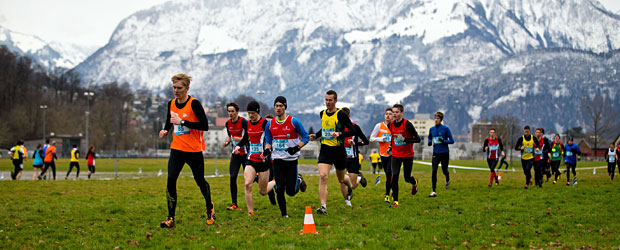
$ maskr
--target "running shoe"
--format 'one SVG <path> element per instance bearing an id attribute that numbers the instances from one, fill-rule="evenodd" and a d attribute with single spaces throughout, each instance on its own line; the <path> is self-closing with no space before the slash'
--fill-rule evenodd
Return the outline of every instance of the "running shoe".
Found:
<path id="1" fill-rule="evenodd" d="M 301 192 L 305 192 L 307 187 L 307 185 L 301 174 L 298 174 L 300 189 Z"/>
<path id="2" fill-rule="evenodd" d="M 212 201 L 212 207 L 211 211 L 207 210 L 206 213 L 206 221 L 207 225 L 211 225 L 214 224 L 215 219 L 214 210 L 214 205 Z"/>
<path id="3" fill-rule="evenodd" d="M 450 181 L 447 181 L 445 184 L 445 189 L 448 189 L 450 185 Z"/>
<path id="4" fill-rule="evenodd" d="M 412 187 L 411 194 L 413 195 L 417 194 L 418 190 L 418 179 L 416 178 L 414 179 L 415 183 L 415 184 L 412 185 Z"/>
<path id="5" fill-rule="evenodd" d="M 570 182 L 567 182 L 566 185 L 569 186 L 570 186 Z"/>
<path id="6" fill-rule="evenodd" d="M 492 187 L 492 183 L 490 183 L 489 182 L 488 187 Z"/>
<path id="7" fill-rule="evenodd" d="M 174 228 L 175 226 L 175 224 L 174 217 L 167 217 L 167 219 L 161 222 L 160 225 L 161 228 Z"/>
<path id="8" fill-rule="evenodd" d="M 272 190 L 268 192 L 268 196 L 271 204 L 273 205 L 277 205 L 276 200 L 275 193 L 273 189 Z"/>
<path id="9" fill-rule="evenodd" d="M 385 195 L 384 200 L 384 202 L 389 203 L 390 203 L 390 196 L 389 195 Z"/>
<path id="10" fill-rule="evenodd" d="M 350 200 L 345 200 L 345 204 L 349 207 L 353 206 L 352 205 Z"/>
<path id="11" fill-rule="evenodd" d="M 325 207 L 321 206 L 318 210 L 317 208 L 317 214 L 327 215 L 328 213 Z"/>
<path id="12" fill-rule="evenodd" d="M 429 196 L 430 197 L 436 197 L 437 196 L 436 191 L 435 193 L 434 191 L 430 193 Z"/>
<path id="13" fill-rule="evenodd" d="M 556 184 L 557 181 L 555 180 L 554 179 L 553 184 Z"/>
<path id="14" fill-rule="evenodd" d="M 233 204 L 225 209 L 229 210 L 237 210 L 239 209 L 236 203 L 231 203 Z"/>
<path id="15" fill-rule="evenodd" d="M 286 215 L 282 215 L 282 218 L 289 218 L 289 216 L 285 214 Z"/>
<path id="16" fill-rule="evenodd" d="M 253 216 L 254 216 L 254 212 L 252 211 L 250 211 L 249 210 L 248 215 Z"/>
<path id="17" fill-rule="evenodd" d="M 398 201 L 394 201 L 391 206 L 394 208 L 398 208 L 399 206 L 399 205 Z"/>
<path id="18" fill-rule="evenodd" d="M 360 173 L 361 179 L 359 183 L 365 188 L 367 185 L 367 181 L 365 177 L 363 176 L 361 172 Z"/>
<path id="19" fill-rule="evenodd" d="M 91 177 L 91 173 L 88 174 L 88 179 L 92 178 Z"/>
<path id="20" fill-rule="evenodd" d="M 353 189 L 350 187 L 348 187 L 347 196 L 347 200 L 351 201 L 350 200 L 352 199 L 353 195 Z"/>
<path id="21" fill-rule="evenodd" d="M 527 183 L 524 187 L 524 189 L 528 189 L 528 185 Z"/>

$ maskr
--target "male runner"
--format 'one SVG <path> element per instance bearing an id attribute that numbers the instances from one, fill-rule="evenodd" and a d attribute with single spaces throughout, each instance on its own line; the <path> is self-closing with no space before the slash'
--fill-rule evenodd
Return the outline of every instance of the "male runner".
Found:
<path id="1" fill-rule="evenodd" d="M 264 151 L 264 133 L 268 121 L 260 116 L 260 107 L 259 103 L 255 101 L 251 101 L 247 106 L 249 120 L 246 126 L 248 136 L 240 141 L 237 145 L 234 150 L 238 151 L 245 147 L 249 144 L 249 150 L 244 171 L 245 195 L 245 200 L 249 215 L 254 215 L 253 204 L 252 186 L 258 172 L 259 179 L 258 181 L 259 189 L 259 193 L 262 195 L 269 193 L 273 194 L 273 188 L 275 185 L 275 181 L 270 179 L 270 168 L 271 164 L 269 158 L 264 159 L 260 156 Z"/>
<path id="2" fill-rule="evenodd" d="M 618 152 L 615 147 L 613 143 L 611 143 L 608 150 L 605 154 L 605 158 L 608 164 L 608 174 L 611 178 L 612 182 L 613 181 L 615 173 L 615 169 L 617 160 Z"/>
<path id="3" fill-rule="evenodd" d="M 565 160 L 566 168 L 567 180 L 567 184 L 565 185 L 570 185 L 570 172 L 572 169 L 573 175 L 573 176 L 577 176 L 576 175 L 577 155 L 580 155 L 581 153 L 580 149 L 577 144 L 573 144 L 573 138 L 569 136 L 568 142 L 565 148 Z"/>
<path id="4" fill-rule="evenodd" d="M 414 151 L 413 150 L 413 143 L 417 143 L 421 142 L 421 138 L 419 136 L 412 123 L 403 118 L 404 112 L 404 106 L 400 104 L 395 104 L 392 109 L 393 115 L 393 120 L 388 126 L 388 127 L 392 134 L 391 141 L 392 156 L 391 163 L 391 169 L 392 175 L 390 179 L 393 199 L 392 207 L 399 208 L 399 176 L 401 165 L 403 166 L 404 180 L 408 183 L 412 184 L 412 195 L 416 194 L 418 190 L 418 180 L 411 175 L 413 164 Z"/>
<path id="5" fill-rule="evenodd" d="M 325 101 L 326 109 L 320 112 L 321 122 L 321 129 L 315 134 L 310 135 L 310 141 L 320 137 L 321 145 L 318 160 L 318 169 L 320 177 L 319 192 L 321 205 L 316 212 L 319 214 L 327 215 L 326 205 L 328 192 L 328 176 L 332 166 L 336 167 L 336 173 L 345 202 L 351 199 L 352 195 L 352 186 L 349 178 L 346 174 L 346 154 L 344 146 L 344 138 L 348 137 L 353 135 L 355 131 L 349 118 L 346 114 L 336 107 L 337 100 L 337 93 L 333 90 L 328 90 L 325 95 Z"/>
<path id="6" fill-rule="evenodd" d="M 183 73 L 175 74 L 171 79 L 175 98 L 168 102 L 168 110 L 164 129 L 159 132 L 159 137 L 164 138 L 173 130 L 171 148 L 168 164 L 167 193 L 168 217 L 159 225 L 163 228 L 171 228 L 175 227 L 175 213 L 177 201 L 177 190 L 176 183 L 183 166 L 187 163 L 190 167 L 196 183 L 198 185 L 206 203 L 206 222 L 209 226 L 214 223 L 214 205 L 211 199 L 210 188 L 209 184 L 204 177 L 204 160 L 202 152 L 204 149 L 203 131 L 208 131 L 208 123 L 206 115 L 200 102 L 193 97 L 188 95 L 188 92 L 192 77 Z"/>
<path id="7" fill-rule="evenodd" d="M 298 172 L 298 160 L 301 148 L 309 142 L 309 137 L 307 132 L 301 123 L 298 119 L 286 114 L 287 103 L 286 98 L 282 96 L 278 96 L 274 101 L 274 108 L 277 116 L 267 123 L 265 130 L 265 149 L 262 154 L 263 160 L 271 155 L 275 172 L 276 190 L 278 204 L 283 218 L 288 218 L 286 203 L 285 193 L 290 196 L 296 195 L 300 189 L 304 193 L 306 189 L 306 183 L 302 177 Z"/>
<path id="8" fill-rule="evenodd" d="M 373 174 L 376 174 L 377 167 L 379 167 L 379 174 L 381 169 L 381 168 L 379 164 L 381 163 L 381 157 L 377 152 L 376 150 L 373 150 L 370 156 L 372 166 L 372 170 Z"/>
<path id="9" fill-rule="evenodd" d="M 549 156 L 550 158 L 550 144 L 547 138 L 543 137 L 544 133 L 544 128 L 536 128 L 535 130 L 536 140 L 539 142 L 535 149 L 534 158 L 535 181 L 535 185 L 540 188 L 542 188 L 544 172 L 547 167 Z"/>
<path id="10" fill-rule="evenodd" d="M 46 179 L 47 174 L 47 170 L 51 167 L 53 175 L 53 180 L 56 180 L 56 171 L 55 160 L 58 159 L 56 153 L 56 142 L 52 141 L 45 151 L 44 164 L 45 165 L 43 170 L 41 173 L 40 177 L 42 177 Z"/>
<path id="11" fill-rule="evenodd" d="M 247 158 L 246 148 L 241 146 L 239 150 L 234 150 L 239 142 L 243 139 L 247 140 L 247 119 L 238 116 L 239 106 L 235 102 L 226 104 L 227 111 L 230 118 L 226 123 L 226 127 L 228 135 L 228 139 L 224 142 L 223 147 L 232 146 L 232 152 L 229 165 L 230 185 L 230 190 L 232 203 L 231 206 L 227 207 L 227 210 L 238 210 L 237 199 L 237 176 L 242 165 L 245 170 L 246 156 Z"/>
<path id="12" fill-rule="evenodd" d="M 95 160 L 96 156 L 95 152 L 95 148 L 92 144 L 89 148 L 89 149 L 86 156 L 87 164 L 89 170 L 88 179 L 90 179 L 93 173 L 94 174 L 95 172 Z"/>
<path id="13" fill-rule="evenodd" d="M 11 172 L 11 179 L 14 180 L 19 180 L 21 177 L 23 169 L 24 151 L 22 145 L 23 145 L 23 141 L 22 140 L 18 140 L 15 146 L 10 149 L 10 153 L 13 165 L 14 165 L 14 171 Z"/>
<path id="14" fill-rule="evenodd" d="M 559 170 L 560 165 L 562 158 L 564 147 L 560 140 L 560 136 L 559 134 L 555 134 L 554 139 L 551 146 L 550 158 L 551 172 L 553 173 L 555 177 L 553 183 L 555 185 L 558 179 L 558 178 L 561 174 Z"/>
<path id="15" fill-rule="evenodd" d="M 450 184 L 450 180 L 448 168 L 449 164 L 449 149 L 448 145 L 454 143 L 453 137 L 449 128 L 441 123 L 442 123 L 444 116 L 443 112 L 436 112 L 434 117 L 435 125 L 429 129 L 428 146 L 433 145 L 432 168 L 432 191 L 429 197 L 436 197 L 437 170 L 440 162 L 441 164 L 443 173 L 445 177 L 445 188 L 447 189 Z"/>
<path id="16" fill-rule="evenodd" d="M 373 130 L 370 137 L 370 141 L 374 141 L 379 143 L 380 147 L 381 164 L 385 172 L 386 180 L 384 201 L 387 203 L 390 203 L 391 183 L 390 181 L 392 177 L 391 164 L 391 147 L 392 135 L 388 127 L 393 119 L 393 115 L 392 108 L 387 108 L 384 113 L 384 121 L 377 124 L 376 125 Z"/>
<path id="17" fill-rule="evenodd" d="M 526 179 L 526 183 L 524 187 L 526 190 L 531 184 L 531 170 L 534 164 L 534 148 L 539 148 L 539 141 L 535 140 L 533 136 L 530 134 L 531 130 L 528 124 L 524 128 L 524 135 L 518 139 L 515 146 L 515 150 L 521 151 L 521 158 L 522 166 Z"/>
<path id="18" fill-rule="evenodd" d="M 489 130 L 489 137 L 484 141 L 483 152 L 487 152 L 487 162 L 491 172 L 490 175 L 490 179 L 488 187 L 492 187 L 493 180 L 495 180 L 496 185 L 499 185 L 498 175 L 495 171 L 495 167 L 497 166 L 500 156 L 504 158 L 505 157 L 505 153 L 503 149 L 503 144 L 500 138 L 496 136 L 496 131 L 494 127 Z"/>
<path id="19" fill-rule="evenodd" d="M 362 158 L 361 159 L 358 147 L 368 145 L 369 141 L 363 133 L 360 127 L 357 124 L 353 123 L 352 124 L 355 130 L 355 135 L 345 138 L 344 143 L 346 155 L 346 168 L 349 174 L 349 178 L 351 185 L 351 189 L 356 189 L 359 183 L 365 188 L 367 184 L 367 181 L 360 171 Z M 350 119 L 350 109 L 346 107 L 342 108 L 342 109 L 347 115 Z M 351 198 L 353 197 L 349 197 L 345 202 L 347 206 L 351 206 Z M 344 131 L 347 131 L 346 127 Z M 361 138 L 361 141 L 357 140 Z"/>
<path id="20" fill-rule="evenodd" d="M 80 153 L 77 144 L 73 144 L 73 148 L 71 151 L 71 157 L 70 162 L 69 169 L 66 175 L 65 180 L 68 179 L 69 176 L 74 166 L 77 170 L 76 179 L 80 178 L 79 177 L 80 170 L 79 161 L 79 157 Z"/>
<path id="21" fill-rule="evenodd" d="M 42 145 L 40 144 L 38 144 L 34 152 L 32 157 L 33 159 L 33 168 L 34 170 L 32 180 L 36 180 L 37 175 L 39 170 L 42 170 L 43 164 L 43 160 Z"/>

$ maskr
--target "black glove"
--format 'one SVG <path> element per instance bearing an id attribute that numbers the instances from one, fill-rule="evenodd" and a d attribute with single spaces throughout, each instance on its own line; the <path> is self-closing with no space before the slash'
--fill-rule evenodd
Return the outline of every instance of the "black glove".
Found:
<path id="1" fill-rule="evenodd" d="M 444 142 L 443 138 L 438 138 L 438 141 L 443 144 Z"/>
<path id="2" fill-rule="evenodd" d="M 428 146 L 432 146 L 432 142 L 428 142 Z"/>
<path id="3" fill-rule="evenodd" d="M 390 145 L 387 150 L 387 154 L 391 156 L 392 154 L 392 148 Z"/>
<path id="4" fill-rule="evenodd" d="M 271 155 L 271 151 L 272 152 L 270 148 L 265 148 L 262 154 L 263 154 L 264 157 L 267 157 Z"/>
<path id="5" fill-rule="evenodd" d="M 287 148 L 286 150 L 290 155 L 294 155 L 296 153 L 300 151 L 300 149 L 299 145 L 295 145 L 297 146 Z"/>

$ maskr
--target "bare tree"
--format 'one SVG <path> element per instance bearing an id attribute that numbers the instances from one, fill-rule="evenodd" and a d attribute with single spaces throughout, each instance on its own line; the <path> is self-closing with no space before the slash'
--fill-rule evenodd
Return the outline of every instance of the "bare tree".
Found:
<path id="1" fill-rule="evenodd" d="M 599 135 L 605 135 L 613 131 L 618 128 L 618 113 L 607 96 L 605 95 L 596 94 L 592 99 L 584 96 L 582 109 L 583 108 L 584 113 L 583 114 L 586 121 L 591 121 L 590 125 L 594 136 L 594 148 L 595 152 L 598 147 Z"/>

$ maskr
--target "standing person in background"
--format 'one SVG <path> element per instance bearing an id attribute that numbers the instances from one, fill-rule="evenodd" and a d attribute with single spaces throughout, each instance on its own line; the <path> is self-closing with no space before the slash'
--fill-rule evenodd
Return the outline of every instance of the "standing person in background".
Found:
<path id="1" fill-rule="evenodd" d="M 413 124 L 406 119 L 403 118 L 404 112 L 404 106 L 400 104 L 395 104 L 392 109 L 394 118 L 388 127 L 392 134 L 391 140 L 392 156 L 391 164 L 392 176 L 390 181 L 394 200 L 391 207 L 398 208 L 399 206 L 399 174 L 402 165 L 405 182 L 412 184 L 411 194 L 414 195 L 418 192 L 418 181 L 412 174 L 414 152 L 413 147 L 413 143 L 419 143 L 421 140 Z"/>
<path id="2" fill-rule="evenodd" d="M 377 167 L 379 166 L 379 173 L 381 168 L 379 164 L 381 164 L 381 157 L 377 152 L 376 150 L 373 150 L 370 156 L 372 167 L 372 173 L 375 174 L 376 172 Z"/>
<path id="3" fill-rule="evenodd" d="M 443 173 L 445 177 L 445 189 L 449 188 L 450 180 L 448 168 L 449 164 L 449 144 L 454 144 L 454 140 L 449 127 L 442 124 L 444 116 L 443 112 L 435 112 L 435 125 L 429 129 L 428 146 L 433 145 L 432 168 L 432 191 L 429 197 L 436 197 L 436 186 L 438 165 L 441 163 Z"/>
<path id="4" fill-rule="evenodd" d="M 43 166 L 43 154 L 42 145 L 40 144 L 38 144 L 34 152 L 32 157 L 33 159 L 33 168 L 34 170 L 32 180 L 36 180 L 37 178 L 36 179 L 39 170 L 41 170 Z"/>
<path id="5" fill-rule="evenodd" d="M 65 180 L 68 179 L 69 176 L 74 166 L 77 169 L 76 180 L 79 178 L 80 169 L 79 162 L 79 157 L 80 153 L 77 144 L 73 144 L 73 148 L 71 151 L 71 157 L 70 162 L 69 169 L 66 175 Z"/>
<path id="6" fill-rule="evenodd" d="M 53 180 L 57 180 L 56 175 L 56 171 L 55 160 L 58 159 L 56 153 L 56 142 L 52 140 L 51 144 L 47 148 L 45 153 L 44 162 L 45 167 L 41 173 L 40 177 L 46 179 L 47 175 L 47 170 L 51 167 L 53 175 Z"/>
<path id="7" fill-rule="evenodd" d="M 24 152 L 22 145 L 23 145 L 23 141 L 22 140 L 18 140 L 15 146 L 10 149 L 10 154 L 14 167 L 14 171 L 11 172 L 11 179 L 14 180 L 19 180 L 21 177 L 23 168 Z"/>
<path id="8" fill-rule="evenodd" d="M 560 136 L 559 134 L 555 134 L 554 136 L 554 140 L 551 145 L 550 159 L 551 171 L 554 176 L 554 179 L 553 184 L 557 184 L 556 183 L 561 173 L 559 170 L 560 165 L 562 158 L 564 147 L 560 140 Z"/>
<path id="9" fill-rule="evenodd" d="M 388 127 L 393 119 L 393 112 L 391 108 L 387 108 L 384 113 L 384 121 L 377 124 L 376 125 L 373 130 L 370 137 L 370 141 L 378 142 L 380 147 L 380 152 L 381 159 L 380 161 L 385 173 L 385 191 L 384 202 L 390 203 L 391 189 L 392 186 L 390 181 L 392 176 L 391 165 L 391 147 L 392 135 Z"/>
<path id="10" fill-rule="evenodd" d="M 576 179 L 576 175 L 577 155 L 581 155 L 581 152 L 578 146 L 578 145 L 573 143 L 573 138 L 569 136 L 568 142 L 565 148 L 565 153 L 564 151 L 565 157 L 566 170 L 567 178 L 567 184 L 565 185 L 570 185 L 570 174 L 571 170 Z"/>
<path id="11" fill-rule="evenodd" d="M 87 164 L 89 170 L 88 179 L 90 179 L 92 174 L 96 173 L 95 172 L 95 159 L 96 157 L 95 152 L 95 148 L 92 144 L 89 148 L 89 149 L 86 156 Z"/>
<path id="12" fill-rule="evenodd" d="M 223 147 L 232 146 L 232 152 L 229 165 L 230 185 L 230 191 L 232 203 L 226 210 L 238 210 L 237 199 L 237 176 L 242 165 L 245 170 L 246 159 L 247 155 L 246 151 L 246 147 L 241 147 L 237 150 L 234 149 L 241 140 L 247 140 L 247 119 L 238 116 L 239 108 L 238 104 L 233 102 L 226 105 L 227 111 L 230 118 L 226 123 L 225 127 L 226 127 L 228 135 L 227 140 L 224 142 Z"/>
<path id="13" fill-rule="evenodd" d="M 609 147 L 609 149 L 605 154 L 605 158 L 608 164 L 608 174 L 611 178 L 612 182 L 614 178 L 616 164 L 617 160 L 617 152 L 618 152 L 616 148 L 614 148 L 614 144 L 612 142 Z"/>
<path id="14" fill-rule="evenodd" d="M 531 170 L 534 164 L 534 149 L 539 147 L 539 143 L 530 133 L 531 129 L 527 124 L 524 129 L 524 135 L 518 139 L 515 146 L 515 150 L 521 151 L 521 158 L 522 166 L 526 180 L 524 188 L 527 189 L 532 184 L 531 179 Z"/>
<path id="15" fill-rule="evenodd" d="M 205 200 L 206 210 L 206 225 L 214 224 L 214 205 L 211 199 L 210 184 L 204 179 L 204 158 L 202 152 L 205 146 L 203 138 L 203 133 L 208 130 L 208 121 L 204 109 L 199 101 L 193 97 L 188 95 L 188 92 L 192 77 L 186 74 L 181 73 L 175 75 L 171 78 L 173 90 L 175 98 L 168 102 L 168 110 L 164 129 L 159 132 L 159 138 L 165 138 L 172 129 L 172 142 L 170 146 L 170 155 L 168 163 L 168 174 L 166 187 L 166 193 L 168 209 L 168 217 L 160 223 L 160 228 L 171 228 L 175 227 L 175 214 L 177 202 L 177 180 L 186 162 L 191 169 L 194 179 L 202 194 Z"/>
<path id="16" fill-rule="evenodd" d="M 500 138 L 496 136 L 496 131 L 494 127 L 489 130 L 489 136 L 484 142 L 483 148 L 483 152 L 487 152 L 487 162 L 491 172 L 490 175 L 490 179 L 488 187 L 492 187 L 493 180 L 495 180 L 496 185 L 499 185 L 498 175 L 495 171 L 495 168 L 498 163 L 500 156 L 505 159 L 505 153 L 503 149 L 503 144 Z"/>
<path id="17" fill-rule="evenodd" d="M 536 140 L 538 143 L 535 149 L 534 157 L 535 181 L 535 185 L 540 188 L 542 188 L 544 172 L 547 167 L 548 163 L 548 157 L 550 157 L 550 144 L 547 138 L 543 137 L 544 133 L 544 128 L 536 128 L 535 130 Z M 546 180 L 548 181 L 549 176 Z"/>

